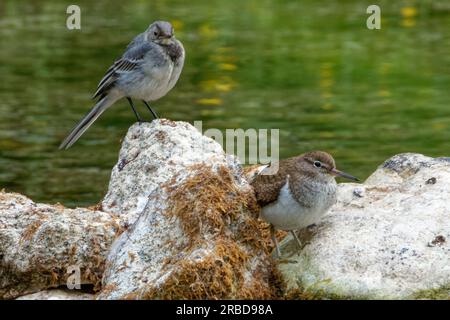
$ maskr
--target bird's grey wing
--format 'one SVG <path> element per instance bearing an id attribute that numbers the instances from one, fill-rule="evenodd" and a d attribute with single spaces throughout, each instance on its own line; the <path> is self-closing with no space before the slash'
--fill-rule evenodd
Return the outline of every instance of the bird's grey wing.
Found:
<path id="1" fill-rule="evenodd" d="M 112 66 L 108 69 L 106 73 L 102 79 L 99 83 L 96 91 L 93 96 L 93 99 L 105 96 L 108 92 L 115 84 L 119 76 L 130 72 L 140 67 L 145 55 L 154 48 L 152 44 L 147 42 L 143 43 L 137 43 L 132 47 L 133 41 L 128 47 L 128 48 L 121 58 L 117 59 Z"/>
<path id="2" fill-rule="evenodd" d="M 132 48 L 141 44 L 145 42 L 145 32 L 136 36 L 128 45 L 126 49 L 127 50 L 132 49 Z"/>
<path id="3" fill-rule="evenodd" d="M 260 172 L 254 179 L 251 183 L 255 193 L 256 198 L 260 206 L 264 206 L 273 202 L 277 200 L 280 193 L 281 189 L 286 183 L 287 175 L 281 167 L 279 167 L 278 172 L 274 174 L 264 174 L 266 170 L 271 170 L 271 165 Z"/>

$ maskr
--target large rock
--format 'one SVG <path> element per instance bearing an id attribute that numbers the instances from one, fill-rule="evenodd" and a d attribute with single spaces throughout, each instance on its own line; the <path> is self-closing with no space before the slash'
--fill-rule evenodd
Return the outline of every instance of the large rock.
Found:
<path id="1" fill-rule="evenodd" d="M 103 202 L 103 209 L 123 217 L 131 226 L 114 243 L 108 258 L 99 299 L 199 299 L 272 298 L 279 295 L 280 286 L 274 273 L 272 261 L 267 254 L 269 239 L 264 225 L 257 218 L 258 210 L 252 190 L 242 175 L 242 168 L 233 156 L 226 155 L 219 144 L 204 136 L 188 123 L 160 120 L 147 124 L 137 124 L 131 127 L 123 143 L 118 162 L 113 170 L 108 192 Z"/>
<path id="2" fill-rule="evenodd" d="M 104 212 L 87 209 L 68 209 L 60 205 L 50 205 L 35 203 L 24 196 L 13 193 L 0 192 L 0 299 L 10 299 L 22 295 L 39 291 L 48 288 L 66 285 L 67 280 L 79 267 L 80 275 L 80 284 L 90 284 L 99 287 L 104 269 L 105 260 L 111 244 L 120 230 L 118 218 Z"/>
<path id="3" fill-rule="evenodd" d="M 94 300 L 94 295 L 92 294 L 80 292 L 76 290 L 71 290 L 54 289 L 50 290 L 46 290 L 35 293 L 21 296 L 15 300 Z"/>
<path id="4" fill-rule="evenodd" d="M 266 224 L 257 219 L 258 210 L 252 190 L 243 175 L 241 166 L 233 156 L 228 156 L 216 142 L 203 136 L 188 123 L 159 120 L 148 124 L 137 124 L 131 127 L 123 143 L 118 162 L 113 170 L 107 196 L 96 209 L 67 209 L 60 205 L 37 204 L 22 195 L 0 192 L 0 298 L 9 299 L 21 296 L 26 299 L 93 299 L 93 295 L 75 291 L 59 290 L 67 283 L 69 267 L 80 266 L 82 284 L 89 290 L 102 290 L 94 297 L 101 299 L 130 299 L 277 298 L 281 297 L 296 298 L 450 298 L 450 162 L 448 158 L 435 159 L 413 154 L 398 155 L 388 160 L 363 184 L 340 184 L 337 203 L 318 226 L 302 233 L 305 246 L 299 252 L 289 235 L 281 243 L 283 258 L 276 266 L 269 254 L 272 248 Z"/>
<path id="5" fill-rule="evenodd" d="M 288 236 L 282 243 L 282 252 L 287 261 L 278 266 L 290 290 L 288 296 L 292 298 L 361 298 L 375 299 L 450 298 L 450 158 L 435 159 L 416 154 L 400 154 L 388 160 L 362 184 L 340 184 L 337 203 L 318 226 L 310 232 L 302 232 L 306 244 L 300 252 L 296 251 L 294 242 Z"/>

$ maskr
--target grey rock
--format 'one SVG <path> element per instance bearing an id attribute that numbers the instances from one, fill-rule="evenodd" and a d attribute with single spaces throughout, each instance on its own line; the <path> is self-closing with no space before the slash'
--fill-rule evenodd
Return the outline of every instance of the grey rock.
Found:
<path id="1" fill-rule="evenodd" d="M 131 226 L 114 243 L 109 254 L 103 281 L 103 288 L 97 299 L 168 299 L 269 298 L 275 295 L 271 280 L 273 269 L 272 261 L 267 253 L 268 234 L 263 233 L 262 223 L 256 219 L 256 204 L 252 189 L 242 175 L 242 168 L 233 156 L 226 155 L 218 143 L 204 136 L 188 123 L 158 120 L 151 123 L 137 124 L 131 127 L 122 145 L 118 162 L 113 170 L 108 192 L 103 202 L 103 209 L 121 216 Z"/>
<path id="2" fill-rule="evenodd" d="M 94 295 L 92 294 L 79 292 L 76 290 L 70 290 L 55 289 L 51 290 L 46 290 L 35 293 L 22 296 L 15 300 L 94 300 Z"/>
<path id="3" fill-rule="evenodd" d="M 71 273 L 67 273 L 70 266 L 80 268 L 80 284 L 89 284 L 100 285 L 101 278 L 103 273 L 105 260 L 111 244 L 116 235 L 120 231 L 119 220 L 111 214 L 99 211 L 87 209 L 68 209 L 60 205 L 50 205 L 35 203 L 24 196 L 14 193 L 0 192 L 0 298 L 8 299 L 54 287 L 65 285 Z"/>
<path id="4" fill-rule="evenodd" d="M 257 219 L 258 210 L 253 193 L 236 158 L 226 155 L 218 143 L 203 136 L 191 124 L 161 120 L 131 126 L 125 138 L 117 162 L 113 169 L 107 194 L 100 205 L 102 211 L 94 209 L 67 209 L 60 205 L 38 204 L 19 194 L 0 192 L 0 298 L 41 299 L 197 299 L 276 298 L 285 294 L 290 297 L 387 299 L 434 298 L 450 298 L 450 158 L 432 158 L 417 154 L 400 154 L 386 161 L 362 184 L 339 184 L 338 202 L 319 224 L 302 232 L 303 248 L 299 252 L 289 234 L 281 243 L 283 259 L 275 266 L 269 255 L 270 240 L 267 225 Z M 81 266 L 81 283 L 99 285 L 101 279 L 101 291 L 95 296 L 74 291 L 47 289 L 66 285 L 68 275 L 67 268 L 75 265 Z M 247 177 L 252 178 L 252 168 L 247 168 Z M 283 291 L 283 280 L 288 287 Z"/>

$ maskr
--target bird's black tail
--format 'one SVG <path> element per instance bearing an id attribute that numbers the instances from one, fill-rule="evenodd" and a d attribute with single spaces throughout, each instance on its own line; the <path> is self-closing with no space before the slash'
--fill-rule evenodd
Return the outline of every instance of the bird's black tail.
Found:
<path id="1" fill-rule="evenodd" d="M 85 115 L 85 116 L 76 126 L 60 145 L 58 149 L 67 149 L 71 147 L 80 137 L 91 125 L 106 109 L 114 103 L 118 99 L 107 95 L 98 101 L 89 113 Z"/>

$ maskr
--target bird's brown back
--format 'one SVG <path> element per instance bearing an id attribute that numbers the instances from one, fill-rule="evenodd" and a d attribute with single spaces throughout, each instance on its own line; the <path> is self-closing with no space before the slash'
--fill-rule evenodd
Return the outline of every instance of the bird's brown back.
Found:
<path id="1" fill-rule="evenodd" d="M 281 190 L 287 181 L 289 175 L 290 192 L 299 202 L 302 198 L 303 188 L 299 187 L 305 179 L 309 181 L 320 178 L 317 170 L 313 166 L 313 161 L 319 161 L 326 165 L 329 170 L 335 167 L 335 163 L 333 157 L 327 153 L 322 151 L 312 151 L 301 155 L 282 160 L 278 162 L 278 171 L 273 174 L 264 175 L 263 172 L 273 169 L 274 165 L 272 165 L 266 168 L 250 182 L 254 190 L 258 202 L 262 207 L 277 200 Z"/>
<path id="2" fill-rule="evenodd" d="M 263 172 L 268 170 L 273 169 L 273 165 L 268 166 L 267 168 L 262 171 L 259 175 L 255 177 L 251 184 L 254 190 L 259 205 L 264 206 L 273 202 L 277 200 L 280 192 L 281 188 L 285 185 L 287 177 L 291 167 L 295 165 L 296 157 L 288 158 L 289 159 L 281 160 L 278 164 L 278 171 L 274 174 L 264 175 Z"/>

